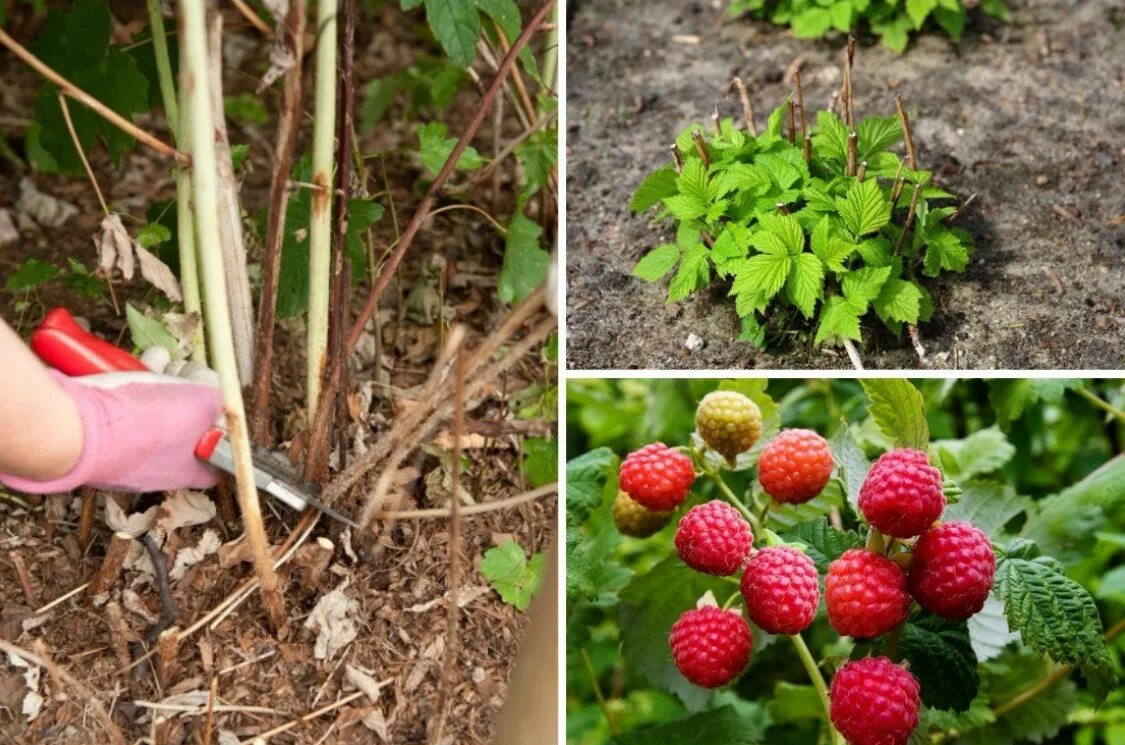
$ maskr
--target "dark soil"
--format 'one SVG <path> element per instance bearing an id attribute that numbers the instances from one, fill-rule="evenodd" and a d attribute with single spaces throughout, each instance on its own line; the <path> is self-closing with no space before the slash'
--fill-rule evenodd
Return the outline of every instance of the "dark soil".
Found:
<path id="1" fill-rule="evenodd" d="M 306 582 L 299 554 L 280 570 L 290 619 L 277 635 L 270 630 L 256 593 L 212 631 L 206 627 L 181 644 L 170 674 L 162 683 L 145 663 L 127 671 L 114 653 L 115 634 L 102 607 L 91 607 L 81 594 L 36 617 L 32 611 L 88 581 L 101 563 L 110 537 L 99 507 L 92 544 L 83 552 L 74 538 L 78 502 L 73 495 L 21 496 L 0 491 L 0 637 L 29 649 L 40 640 L 50 655 L 92 690 L 131 743 L 146 738 L 169 745 L 203 742 L 206 717 L 143 706 L 183 692 L 207 691 L 217 675 L 219 701 L 233 708 L 217 711 L 208 734 L 212 743 L 248 738 L 339 700 L 353 690 L 345 681 L 345 664 L 362 668 L 384 684 L 377 704 L 362 697 L 273 738 L 277 742 L 425 742 L 440 707 L 447 626 L 449 527 L 447 519 L 376 521 L 368 533 L 352 535 L 348 552 L 338 526 L 323 518 L 306 544 L 323 535 L 336 543 L 331 565 L 317 584 Z M 368 334 L 352 361 L 341 450 L 349 462 L 378 439 L 414 404 L 449 330 L 410 314 L 406 299 L 435 265 L 446 268 L 434 291 L 448 321 L 466 325 L 469 350 L 500 325 L 510 310 L 495 298 L 504 240 L 477 214 L 458 209 L 439 216 L 423 229 L 377 314 L 383 325 L 381 355 L 374 359 L 375 340 Z M 528 616 L 502 601 L 478 569 L 484 551 L 512 538 L 529 554 L 552 550 L 557 499 L 551 496 L 463 520 L 461 587 L 476 591 L 462 609 L 442 743 L 488 743 L 507 688 Z M 0 250 L 0 316 L 26 335 L 48 308 L 65 303 L 103 337 L 128 346 L 127 325 L 108 298 L 92 302 L 52 282 L 28 296 L 2 290 L 5 278 L 31 256 L 62 265 L 71 256 L 92 270 L 96 262 L 92 240 L 102 212 L 87 180 L 37 174 L 0 158 L 0 208 L 16 213 L 20 178 L 30 176 L 41 191 L 77 205 L 80 212 L 58 229 L 22 222 L 20 240 Z M 470 404 L 462 486 L 478 504 L 510 497 L 529 488 L 521 465 L 523 436 L 553 433 L 553 411 L 540 419 L 520 420 L 509 403 L 529 386 L 552 387 L 554 371 L 536 350 Z M 22 677 L 0 654 L 0 741 L 83 745 L 108 741 L 83 699 L 44 671 L 38 689 L 46 700 L 38 717 L 30 723 L 21 715 Z M 359 148 L 375 157 L 366 185 L 371 194 L 391 189 L 398 222 L 388 212 L 369 239 L 380 257 L 411 216 L 427 183 L 414 155 L 417 119 L 397 109 L 373 132 L 360 134 Z M 124 222 L 134 233 L 151 201 L 170 198 L 174 190 L 167 162 L 139 146 L 115 168 L 99 147 L 90 156 L 109 203 L 130 216 Z M 303 324 L 281 322 L 275 349 L 272 424 L 282 448 L 300 458 L 305 440 Z M 427 47 L 395 6 L 358 28 L 356 73 L 359 83 L 403 69 Z M 209 555 L 171 585 L 184 629 L 254 576 L 249 564 Z M 448 502 L 448 453 L 436 443 L 450 441 L 447 425 L 406 459 L 391 495 L 400 509 L 444 507 Z M 303 622 L 320 597 L 343 582 L 358 605 L 359 637 L 329 662 L 313 658 L 314 633 Z M 40 80 L 10 54 L 0 50 L 0 119 L 8 143 L 18 155 Z M 231 141 L 252 145 L 241 194 L 247 214 L 266 206 L 276 122 L 261 127 L 231 126 Z M 150 574 L 128 567 L 111 587 L 108 600 L 124 605 L 127 634 L 142 640 L 160 606 Z M 244 65 L 225 76 L 227 93 L 251 90 L 265 65 L 270 46 L 254 32 L 228 21 L 228 31 L 251 49 Z M 164 549 L 169 561 L 211 529 L 227 544 L 240 538 L 241 526 L 216 516 L 209 524 L 175 530 Z M 262 503 L 270 541 L 281 546 L 299 516 L 268 499 Z M 455 136 L 469 119 L 479 94 L 470 85 L 441 117 Z M 497 203 L 482 205 L 496 214 L 510 214 L 515 197 L 513 160 L 501 167 Z M 154 299 L 141 281 L 115 282 L 116 301 L 142 305 Z M 39 23 L 25 11 L 5 27 L 24 43 L 33 38 Z M 363 483 L 338 506 L 355 515 L 372 490 Z M 139 125 L 167 140 L 161 114 L 139 117 Z M 144 17 L 143 4 L 132 4 L 115 17 L 122 23 Z M 491 115 L 476 145 L 490 156 L 493 138 Z M 29 584 L 25 593 L 16 570 L 17 555 L 27 561 Z M 502 147 L 518 130 L 512 114 L 497 140 Z M 307 152 L 312 127 L 307 121 L 297 153 Z M 354 288 L 356 306 L 366 297 L 367 281 Z M 305 79 L 310 110 L 312 83 L 310 54 Z M 259 261 L 260 244 L 250 240 L 251 262 Z M 135 592 L 140 611 L 131 610 L 125 592 Z M 277 98 L 270 92 L 265 105 L 274 113 Z M 118 495 L 127 513 L 134 498 Z"/>
<path id="2" fill-rule="evenodd" d="M 1090 0 L 1035 0 L 1016 4 L 1010 25 L 974 17 L 959 44 L 932 30 L 915 38 L 906 54 L 899 57 L 870 38 L 860 38 L 855 79 L 857 116 L 894 113 L 894 94 L 902 94 L 911 110 L 921 168 L 933 169 L 938 184 L 959 195 L 980 194 L 961 224 L 974 234 L 978 247 L 965 274 L 944 276 L 932 286 L 939 309 L 933 321 L 920 328 L 927 356 L 921 362 L 909 343 L 865 323 L 862 358 L 869 367 L 1001 369 L 1042 368 L 1119 368 L 1125 365 L 1125 73 L 1125 8 L 1119 3 Z M 692 121 L 706 121 L 717 103 L 724 117 L 739 114 L 736 102 L 722 98 L 732 74 L 746 80 L 760 121 L 792 88 L 786 71 L 800 61 L 809 111 L 825 107 L 840 81 L 843 38 L 796 41 L 787 30 L 764 22 L 726 19 L 717 2 L 584 0 L 576 10 L 568 40 L 568 365 L 573 368 L 849 368 L 848 358 L 834 350 L 813 348 L 806 328 L 775 329 L 769 353 L 737 341 L 738 321 L 724 284 L 666 307 L 664 285 L 645 283 L 629 275 L 636 260 L 671 233 L 628 211 L 629 197 L 645 175 L 666 161 L 668 142 Z M 705 341 L 703 348 L 689 353 L 684 343 L 692 333 Z"/>

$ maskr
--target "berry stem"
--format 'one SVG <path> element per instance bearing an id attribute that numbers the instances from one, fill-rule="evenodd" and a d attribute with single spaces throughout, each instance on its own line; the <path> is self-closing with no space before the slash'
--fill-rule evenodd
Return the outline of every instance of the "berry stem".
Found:
<path id="1" fill-rule="evenodd" d="M 831 723 L 830 702 L 827 685 L 812 655 L 800 634 L 789 636 L 796 651 L 821 701 L 826 715 L 831 745 L 842 745 L 842 741 Z"/>
<path id="2" fill-rule="evenodd" d="M 606 720 L 611 734 L 615 736 L 619 733 L 616 723 L 610 712 L 607 702 L 603 694 L 594 669 L 593 664 L 586 649 L 582 648 L 581 653 L 586 671 L 596 698 Z"/>
<path id="3" fill-rule="evenodd" d="M 737 509 L 740 513 L 750 524 L 755 535 L 760 534 L 760 524 L 757 518 L 753 514 L 738 498 L 718 473 L 704 464 L 703 467 L 703 472 L 708 478 L 714 482 L 725 499 Z"/>
<path id="4" fill-rule="evenodd" d="M 884 554 L 885 548 L 884 538 L 881 532 L 873 526 L 869 526 L 869 530 L 866 545 L 866 550 L 880 554 Z"/>
<path id="5" fill-rule="evenodd" d="M 1079 387 L 1074 389 L 1079 395 L 1095 406 L 1108 412 L 1121 421 L 1125 422 L 1125 411 L 1114 406 L 1084 387 Z"/>
<path id="6" fill-rule="evenodd" d="M 729 610 L 735 603 L 737 599 L 741 598 L 741 592 L 740 590 L 733 593 L 725 602 L 722 607 L 723 610 Z"/>

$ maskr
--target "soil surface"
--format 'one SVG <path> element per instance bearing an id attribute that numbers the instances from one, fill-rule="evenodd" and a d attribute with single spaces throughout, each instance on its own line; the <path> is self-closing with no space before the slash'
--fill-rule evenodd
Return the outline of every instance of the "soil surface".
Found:
<path id="1" fill-rule="evenodd" d="M 1125 120 L 1125 6 L 1099 0 L 1034 0 L 1015 3 L 1009 25 L 973 14 L 960 44 L 931 29 L 915 37 L 905 55 L 897 55 L 870 38 L 860 38 L 855 74 L 856 116 L 893 114 L 895 93 L 906 98 L 921 167 L 933 170 L 938 184 L 958 195 L 979 194 L 961 221 L 978 243 L 967 271 L 930 284 L 938 304 L 935 318 L 920 329 L 927 356 L 921 361 L 906 339 L 895 339 L 868 316 L 860 353 L 867 367 L 956 369 L 1119 368 L 1125 366 Z M 671 231 L 629 211 L 628 201 L 643 177 L 667 160 L 669 141 L 692 121 L 706 121 L 717 104 L 723 116 L 739 116 L 738 103 L 723 97 L 732 74 L 747 82 L 759 121 L 792 90 L 791 69 L 800 63 L 810 113 L 825 107 L 840 83 L 843 40 L 838 34 L 819 41 L 795 40 L 787 29 L 748 19 L 729 20 L 718 4 L 680 1 L 583 0 L 573 13 L 568 52 L 568 365 L 572 368 L 850 368 L 842 351 L 813 348 L 807 328 L 780 329 L 768 353 L 736 340 L 740 328 L 724 282 L 673 305 L 665 305 L 666 283 L 648 284 L 630 275 L 634 263 L 651 248 L 674 237 Z M 690 353 L 684 345 L 691 334 L 703 339 L 704 346 Z"/>
<path id="2" fill-rule="evenodd" d="M 0 638 L 33 650 L 37 644 L 92 691 L 130 742 L 231 744 L 246 739 L 354 695 L 346 670 L 357 667 L 382 685 L 376 699 L 360 695 L 271 739 L 271 743 L 425 743 L 446 701 L 442 743 L 490 743 L 528 616 L 502 600 L 478 568 L 486 551 L 513 538 L 527 554 L 549 552 L 554 542 L 557 500 L 553 495 L 465 517 L 462 522 L 459 633 L 449 683 L 445 684 L 450 526 L 444 517 L 396 521 L 376 518 L 368 532 L 341 533 L 341 526 L 323 518 L 294 557 L 280 569 L 289 620 L 277 633 L 269 627 L 256 592 L 218 624 L 204 626 L 182 641 L 169 667 L 130 666 L 162 608 L 150 563 L 135 540 L 126 567 L 103 598 L 89 599 L 82 592 L 37 614 L 39 608 L 88 582 L 101 565 L 112 535 L 102 512 L 111 498 L 128 513 L 161 503 L 165 495 L 100 494 L 90 546 L 80 546 L 75 538 L 81 500 L 76 495 L 18 496 L 0 488 Z M 452 323 L 466 327 L 466 349 L 473 350 L 511 311 L 495 297 L 504 243 L 485 218 L 467 210 L 451 210 L 427 222 L 380 307 L 381 339 L 366 334 L 353 357 L 333 472 L 376 444 L 421 397 Z M 70 257 L 92 270 L 97 263 L 92 240 L 103 212 L 87 180 L 35 173 L 12 159 L 0 158 L 0 208 L 17 218 L 19 240 L 0 248 L 0 316 L 26 336 L 49 307 L 66 304 L 102 337 L 129 346 L 123 303 L 145 307 L 157 299 L 144 282 L 115 280 L 115 299 L 85 300 L 53 281 L 28 294 L 3 290 L 4 280 L 29 257 L 63 266 Z M 553 368 L 536 348 L 467 405 L 461 488 L 467 499 L 483 505 L 530 490 L 522 464 L 525 438 L 554 433 Z M 417 122 L 438 114 L 407 114 L 400 100 L 375 132 L 360 132 L 359 148 L 375 157 L 362 187 L 388 208 L 368 238 L 373 254 L 381 257 L 409 219 L 429 183 L 415 156 Z M 255 575 L 239 546 L 242 526 L 222 516 L 169 531 L 162 548 L 170 567 L 187 550 L 217 539 L 222 545 L 171 582 L 171 596 L 186 630 Z M 31 722 L 20 712 L 27 690 L 24 674 L 0 655 L 0 743 L 84 744 L 109 742 L 85 698 L 40 669 L 41 710 Z M 114 167 L 100 146 L 89 157 L 105 195 L 134 234 L 150 204 L 175 194 L 168 162 L 139 146 Z M 279 324 L 274 359 L 272 426 L 279 448 L 299 463 L 305 448 L 303 324 L 289 319 Z M 395 475 L 388 509 L 445 508 L 452 494 L 449 422 L 418 441 Z M 420 53 L 435 54 L 397 7 L 385 6 L 358 28 L 356 76 L 360 83 L 407 68 Z M 231 123 L 231 141 L 252 146 L 240 193 L 248 216 L 266 208 L 276 127 L 276 94 L 265 95 L 272 121 L 262 127 Z M 11 55 L 0 50 L 0 112 L 6 142 L 18 157 L 40 79 Z M 345 614 L 356 622 L 357 638 L 326 661 L 313 654 L 317 631 L 304 625 L 316 605 L 335 588 L 356 605 Z M 269 44 L 230 14 L 224 43 L 244 50 L 244 58 L 224 75 L 227 93 L 251 91 L 268 63 Z M 73 204 L 78 212 L 58 227 L 45 226 L 20 216 L 19 183 L 26 176 L 44 193 Z M 267 498 L 262 504 L 269 540 L 276 549 L 293 530 L 299 515 Z M 515 199 L 515 161 L 501 165 L 493 202 L 482 196 L 482 206 L 497 215 L 510 215 Z M 469 120 L 479 95 L 470 83 L 440 117 L 455 136 Z M 490 115 L 475 145 L 487 156 L 521 131 L 510 109 L 497 136 Z M 27 44 L 41 24 L 20 4 L 5 29 Z M 374 488 L 364 480 L 334 506 L 357 515 Z M 143 26 L 144 5 L 135 3 L 116 13 L 117 29 Z M 318 536 L 334 542 L 329 565 L 318 577 L 312 576 Z M 138 125 L 167 140 L 161 113 L 137 117 Z M 218 689 L 213 722 L 201 712 L 214 682 Z M 259 262 L 261 247 L 248 220 L 250 262 Z M 311 110 L 312 56 L 305 67 L 306 108 Z M 296 154 L 308 152 L 312 124 L 305 124 Z M 366 298 L 369 279 L 354 287 L 355 307 Z M 109 602 L 122 610 L 119 624 L 108 613 Z M 450 188 L 469 186 L 463 175 Z"/>

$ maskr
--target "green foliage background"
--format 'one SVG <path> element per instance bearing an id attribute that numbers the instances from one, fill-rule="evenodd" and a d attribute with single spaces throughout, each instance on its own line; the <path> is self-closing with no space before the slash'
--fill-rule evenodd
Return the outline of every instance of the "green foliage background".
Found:
<path id="1" fill-rule="evenodd" d="M 673 523 L 649 539 L 623 538 L 614 528 L 610 512 L 619 457 L 654 440 L 677 446 L 689 443 L 696 401 L 722 383 L 718 380 L 590 380 L 570 380 L 567 390 L 567 732 L 571 745 L 658 743 L 787 743 L 815 745 L 825 737 L 820 706 L 794 651 L 755 629 L 755 649 L 748 672 L 728 688 L 712 693 L 688 684 L 672 667 L 662 624 L 687 608 L 707 589 L 721 588 L 720 602 L 734 588 L 684 568 L 672 549 Z M 960 501 L 949 507 L 946 518 L 970 519 L 999 544 L 1007 543 L 1009 572 L 1046 572 L 1062 586 L 1070 579 L 1090 593 L 1106 630 L 1123 621 L 1125 604 L 1125 424 L 1094 404 L 1091 394 L 1120 409 L 1125 402 L 1125 385 L 1120 381 L 914 380 L 927 409 L 926 422 L 903 422 L 902 431 L 928 427 L 931 455 L 940 458 L 943 473 L 962 490 Z M 925 703 L 965 710 L 926 708 L 914 743 L 1125 743 L 1125 695 L 1111 683 L 1107 701 L 1097 708 L 1094 692 L 1104 685 L 1093 668 L 1064 676 L 1028 703 L 1007 713 L 1001 708 L 1048 675 L 1057 665 L 1008 635 L 1001 604 L 988 605 L 967 627 L 977 654 L 965 649 L 965 631 L 908 625 L 901 644 L 919 677 L 936 661 L 936 673 L 948 679 Z M 782 426 L 816 429 L 831 441 L 838 463 L 862 465 L 892 445 L 868 413 L 872 402 L 857 380 L 740 381 L 735 385 L 763 405 L 766 440 Z M 774 512 L 769 527 L 783 534 L 795 524 L 825 514 L 832 503 L 841 509 L 846 527 L 857 527 L 846 493 L 853 477 L 846 466 L 841 479 L 810 504 Z M 804 636 L 817 659 L 841 660 L 851 649 L 827 625 L 824 608 Z M 596 680 L 619 732 L 612 735 L 591 681 Z M 1125 644 L 1119 636 L 1109 648 L 1113 666 L 1120 675 Z M 688 505 L 713 497 L 711 485 L 697 480 Z M 1034 540 L 1049 559 L 1024 558 L 1022 538 Z M 727 477 L 737 493 L 751 486 L 751 474 L 734 472 Z M 951 650 L 947 656 L 926 660 L 927 648 Z M 896 416 L 888 405 L 880 417 Z"/>

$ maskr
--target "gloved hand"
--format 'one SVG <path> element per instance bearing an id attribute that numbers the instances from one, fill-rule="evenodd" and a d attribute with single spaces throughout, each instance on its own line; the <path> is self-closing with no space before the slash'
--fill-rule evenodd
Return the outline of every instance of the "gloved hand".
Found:
<path id="1" fill-rule="evenodd" d="M 0 482 L 13 489 L 29 493 L 66 492 L 83 485 L 118 491 L 138 492 L 211 487 L 216 481 L 215 471 L 194 457 L 194 448 L 198 439 L 213 426 L 222 409 L 221 395 L 216 387 L 207 381 L 214 373 L 206 368 L 189 370 L 195 380 L 148 372 L 110 373 L 71 378 L 57 371 L 49 371 L 52 376 L 73 400 L 82 422 L 83 448 L 78 460 L 67 475 L 48 481 L 36 481 L 0 474 Z"/>

